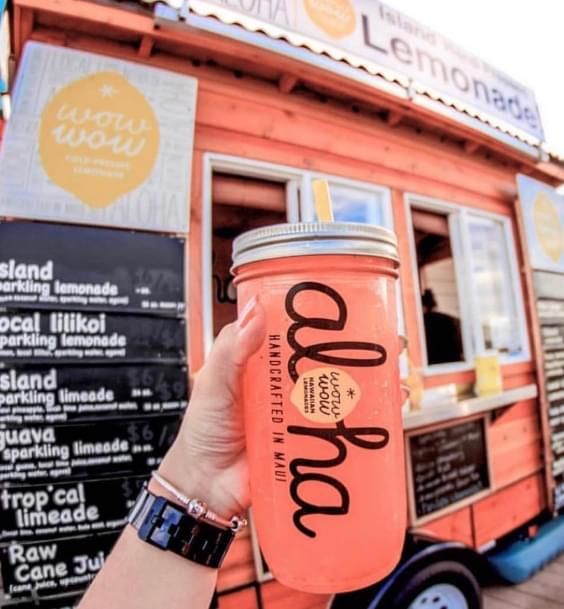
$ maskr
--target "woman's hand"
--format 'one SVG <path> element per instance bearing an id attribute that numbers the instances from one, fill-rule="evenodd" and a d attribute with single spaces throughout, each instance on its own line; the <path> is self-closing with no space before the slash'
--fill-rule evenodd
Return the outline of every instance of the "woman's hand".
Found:
<path id="1" fill-rule="evenodd" d="M 238 321 L 224 327 L 216 339 L 214 346 L 205 364 L 196 376 L 189 405 L 177 438 L 158 469 L 162 476 L 187 495 L 205 501 L 211 510 L 226 518 L 244 511 L 250 504 L 241 393 L 241 374 L 246 361 L 258 348 L 264 338 L 265 328 L 264 310 L 254 297 L 242 310 Z M 167 494 L 153 480 L 150 487 L 157 494 Z"/>
<path id="2" fill-rule="evenodd" d="M 188 496 L 205 501 L 211 510 L 226 518 L 244 510 L 249 504 L 248 476 L 245 455 L 245 443 L 240 384 L 242 368 L 250 356 L 261 344 L 265 331 L 264 311 L 254 299 L 242 312 L 239 321 L 224 328 L 218 337 L 208 359 L 196 378 L 189 406 L 177 438 L 158 469 L 163 477 Z M 163 552 L 139 539 L 133 527 L 127 526 L 109 557 L 80 604 L 80 609 L 154 609 L 158 607 L 204 609 L 208 608 L 217 580 L 217 570 L 181 558 L 170 552 Z M 165 496 L 177 503 L 176 498 L 151 479 L 149 487 L 156 495 Z"/>

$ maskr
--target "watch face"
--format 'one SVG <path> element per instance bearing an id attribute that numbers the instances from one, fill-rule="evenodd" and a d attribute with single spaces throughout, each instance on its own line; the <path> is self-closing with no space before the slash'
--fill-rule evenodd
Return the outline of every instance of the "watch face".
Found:
<path id="1" fill-rule="evenodd" d="M 156 497 L 147 493 L 151 499 L 150 507 L 139 530 L 140 533 L 146 541 L 163 549 L 170 549 L 173 533 L 170 531 L 178 532 L 182 523 L 186 525 L 184 521 L 188 519 L 193 521 L 188 524 L 193 528 L 197 525 L 189 516 L 162 497 Z"/>

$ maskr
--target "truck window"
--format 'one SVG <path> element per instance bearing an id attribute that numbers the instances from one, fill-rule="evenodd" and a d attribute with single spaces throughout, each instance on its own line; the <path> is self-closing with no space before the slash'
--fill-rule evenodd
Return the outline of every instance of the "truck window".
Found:
<path id="1" fill-rule="evenodd" d="M 212 278 L 213 302 L 213 319 L 214 337 L 228 323 L 235 320 L 237 316 L 236 293 L 230 272 L 232 244 L 234 238 L 245 231 L 263 226 L 286 222 L 286 183 L 215 172 L 212 178 Z"/>
<path id="2" fill-rule="evenodd" d="M 414 209 L 412 213 L 421 303 L 428 365 L 461 362 L 466 359 L 462 337 L 461 319 L 455 266 L 451 245 L 451 238 L 448 215 L 424 210 Z"/>

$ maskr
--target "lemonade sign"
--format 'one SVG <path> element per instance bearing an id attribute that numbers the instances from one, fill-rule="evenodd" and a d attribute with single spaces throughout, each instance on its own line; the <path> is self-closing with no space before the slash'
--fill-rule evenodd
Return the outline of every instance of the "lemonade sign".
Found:
<path id="1" fill-rule="evenodd" d="M 520 199 L 532 268 L 538 270 L 557 272 L 564 272 L 564 196 L 558 194 L 552 187 L 520 174 L 517 179 Z"/>
<path id="2" fill-rule="evenodd" d="M 530 135 L 537 140 L 543 140 L 542 125 L 533 92 L 440 34 L 379 0 L 184 0 L 180 15 L 187 25 L 216 31 L 217 21 L 202 22 L 201 16 L 215 17 L 225 24 L 238 24 L 253 32 L 259 31 L 265 34 L 247 40 L 251 44 L 294 57 L 301 61 L 319 66 L 319 55 L 326 55 L 340 63 L 332 65 L 324 59 L 323 66 L 338 71 L 340 77 L 353 76 L 353 72 L 343 70 L 342 61 L 355 68 L 363 68 L 371 74 L 385 74 L 410 94 L 444 94 L 462 104 L 471 113 L 487 114 Z M 176 18 L 176 12 L 160 9 L 158 2 L 155 11 L 160 19 Z M 278 41 L 273 45 L 268 39 L 269 35 Z M 289 44 L 299 49 L 298 53 L 290 49 Z M 373 79 L 374 86 L 379 86 L 379 79 Z M 304 48 L 315 52 L 304 52 Z"/>
<path id="3" fill-rule="evenodd" d="M 8 126 L 0 162 L 0 214 L 12 216 L 178 232 L 187 232 L 196 86 L 194 79 L 168 72 L 86 53 L 30 42 L 26 47 L 14 94 L 14 111 Z"/>

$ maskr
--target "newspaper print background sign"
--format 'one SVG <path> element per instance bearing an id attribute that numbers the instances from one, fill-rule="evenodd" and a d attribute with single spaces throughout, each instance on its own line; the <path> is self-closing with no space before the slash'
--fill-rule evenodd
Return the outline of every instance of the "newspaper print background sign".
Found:
<path id="1" fill-rule="evenodd" d="M 16 217 L 174 232 L 187 232 L 197 80 L 167 71 L 93 54 L 37 43 L 28 43 L 25 48 L 13 95 L 13 111 L 5 133 L 0 160 L 0 215 Z"/>

